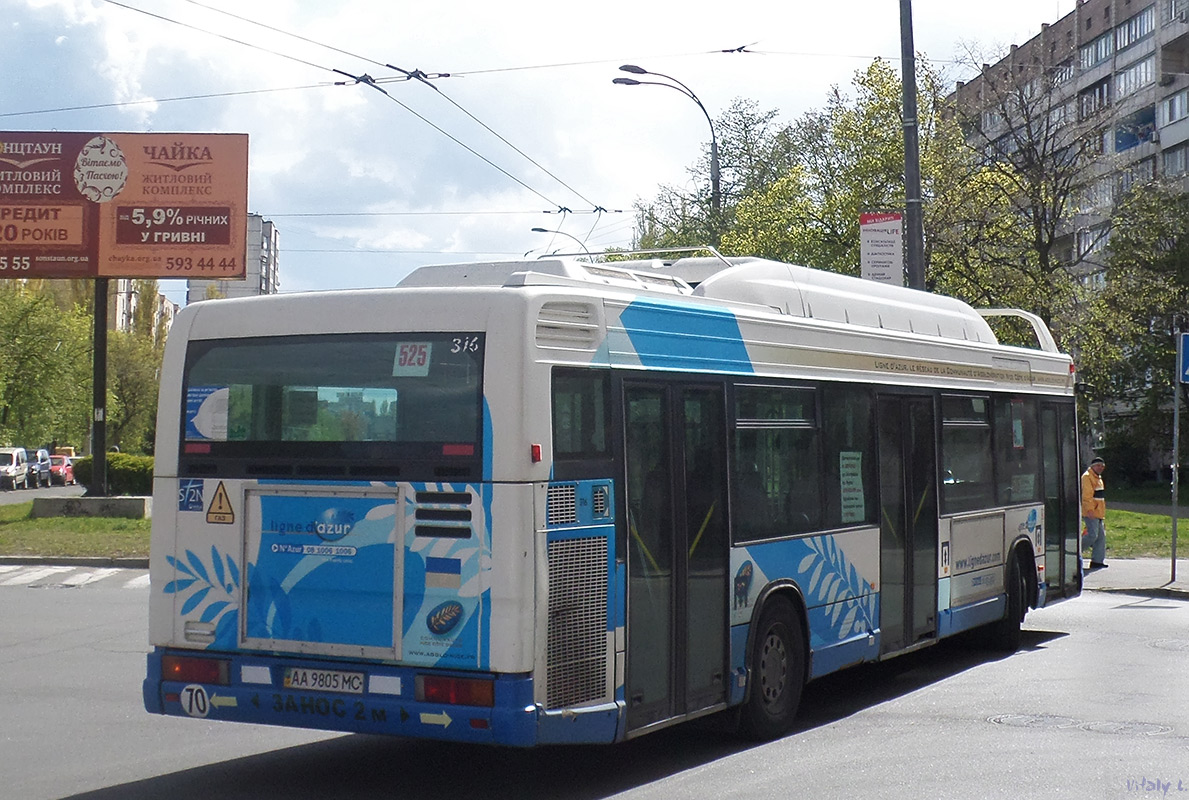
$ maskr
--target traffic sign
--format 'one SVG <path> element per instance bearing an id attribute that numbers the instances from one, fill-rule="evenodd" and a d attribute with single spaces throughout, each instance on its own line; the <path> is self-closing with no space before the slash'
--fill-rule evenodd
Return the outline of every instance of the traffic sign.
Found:
<path id="1" fill-rule="evenodd" d="M 1189 333 L 1180 333 L 1178 337 L 1178 349 L 1179 383 L 1189 383 Z"/>

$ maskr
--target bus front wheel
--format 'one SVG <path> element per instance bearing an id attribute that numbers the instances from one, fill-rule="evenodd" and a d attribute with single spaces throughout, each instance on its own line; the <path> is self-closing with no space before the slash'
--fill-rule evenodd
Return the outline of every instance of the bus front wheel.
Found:
<path id="1" fill-rule="evenodd" d="M 776 597 L 766 604 L 758 620 L 752 647 L 748 693 L 741 712 L 740 732 L 749 738 L 763 740 L 777 738 L 791 729 L 799 703 L 805 679 L 805 648 L 800 619 L 791 603 L 786 598 Z"/>

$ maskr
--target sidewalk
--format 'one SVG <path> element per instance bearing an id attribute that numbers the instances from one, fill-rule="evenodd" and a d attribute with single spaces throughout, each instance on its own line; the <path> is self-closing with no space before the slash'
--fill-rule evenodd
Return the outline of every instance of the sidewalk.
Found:
<path id="1" fill-rule="evenodd" d="M 1119 558 L 1107 560 L 1108 568 L 1085 572 L 1083 590 L 1139 594 L 1189 599 L 1189 559 L 1177 559 L 1176 582 L 1170 582 L 1172 563 L 1170 558 L 1138 558 L 1132 559 Z"/>
<path id="2" fill-rule="evenodd" d="M 1108 515 L 1110 510 L 1118 510 L 1171 517 L 1172 506 L 1170 502 L 1162 504 L 1149 504 L 1117 503 L 1108 501 Z M 1189 496 L 1178 498 L 1177 518 L 1179 528 L 1181 520 L 1189 518 Z M 1178 568 L 1178 577 L 1180 571 Z"/>

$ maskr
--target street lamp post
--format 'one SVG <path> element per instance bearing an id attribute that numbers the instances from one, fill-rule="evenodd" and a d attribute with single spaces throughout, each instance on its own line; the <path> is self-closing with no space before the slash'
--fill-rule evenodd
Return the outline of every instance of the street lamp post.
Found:
<path id="1" fill-rule="evenodd" d="M 670 82 L 640 80 L 632 78 L 620 77 L 613 79 L 614 84 L 627 86 L 646 85 L 654 85 L 667 87 L 676 90 L 694 101 L 704 114 L 710 129 L 711 139 L 710 165 L 711 195 L 711 206 L 716 227 L 721 212 L 720 169 L 717 141 L 713 122 L 704 105 L 694 92 L 682 82 L 671 76 L 646 70 L 641 67 L 631 64 L 620 66 L 620 70 L 633 74 L 651 76 L 662 78 Z"/>
<path id="2" fill-rule="evenodd" d="M 535 227 L 530 230 L 536 233 L 543 233 L 561 235 L 575 241 L 582 249 L 590 260 L 593 262 L 594 258 L 582 240 L 564 231 L 547 229 L 540 227 Z"/>
<path id="3" fill-rule="evenodd" d="M 905 153 L 905 236 L 907 248 L 907 272 L 910 288 L 925 290 L 923 247 L 923 217 L 919 149 L 919 129 L 911 5 L 911 0 L 900 0 L 901 23 L 903 122 Z"/>

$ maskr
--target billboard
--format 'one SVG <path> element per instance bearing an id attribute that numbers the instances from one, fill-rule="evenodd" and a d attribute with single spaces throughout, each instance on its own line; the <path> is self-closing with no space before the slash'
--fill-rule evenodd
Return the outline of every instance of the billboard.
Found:
<path id="1" fill-rule="evenodd" d="M 899 285 L 904 283 L 903 230 L 901 212 L 860 213 L 861 277 L 878 282 Z"/>
<path id="2" fill-rule="evenodd" d="M 128 278 L 241 279 L 245 276 L 248 144 L 247 134 L 31 132 L 0 132 L 0 278 Z"/>

